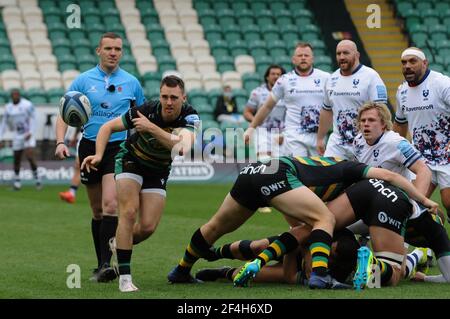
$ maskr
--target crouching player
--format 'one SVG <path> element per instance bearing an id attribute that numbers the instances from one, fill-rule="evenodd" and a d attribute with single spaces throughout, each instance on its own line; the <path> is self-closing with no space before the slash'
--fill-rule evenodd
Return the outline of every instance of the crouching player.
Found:
<path id="1" fill-rule="evenodd" d="M 262 268 L 253 280 L 256 282 L 279 282 L 293 284 L 307 285 L 311 272 L 311 256 L 306 245 L 310 231 L 305 225 L 304 228 L 303 236 L 299 234 L 300 239 L 298 248 L 294 251 L 284 256 L 278 263 Z M 344 229 L 334 234 L 330 252 L 329 263 L 329 271 L 331 276 L 336 279 L 334 288 L 351 288 L 351 286 L 342 283 L 348 282 L 351 273 L 355 270 L 357 251 L 360 246 L 353 233 L 349 229 Z M 245 260 L 254 259 L 258 254 L 269 246 L 277 236 L 252 241 L 250 240 L 242 240 L 221 246 L 215 249 L 218 259 L 221 258 Z M 219 279 L 227 279 L 232 281 L 238 273 L 240 268 L 222 267 L 216 268 L 202 269 L 196 273 L 196 279 L 204 281 L 215 281 Z"/>
<path id="2" fill-rule="evenodd" d="M 356 289 L 361 289 L 373 282 L 378 282 L 382 285 L 397 285 L 402 277 L 402 268 L 404 257 L 404 235 L 408 218 L 412 215 L 415 208 L 410 199 L 402 190 L 382 180 L 372 179 L 366 179 L 358 182 L 349 187 L 338 197 L 327 204 L 328 209 L 333 213 L 336 219 L 335 229 L 340 230 L 360 219 L 369 226 L 373 252 L 367 247 L 361 247 L 358 251 L 357 269 L 354 278 L 354 285 Z M 256 259 L 244 265 L 234 280 L 235 286 L 246 286 L 249 279 L 253 278 L 263 265 L 273 258 L 277 249 L 275 240 L 268 248 L 258 255 Z M 296 227 L 290 230 L 290 234 L 298 238 L 297 232 L 303 227 Z M 311 251 L 320 251 L 322 247 L 311 247 Z M 320 259 L 312 260 L 313 268 L 315 263 L 321 263 Z"/>

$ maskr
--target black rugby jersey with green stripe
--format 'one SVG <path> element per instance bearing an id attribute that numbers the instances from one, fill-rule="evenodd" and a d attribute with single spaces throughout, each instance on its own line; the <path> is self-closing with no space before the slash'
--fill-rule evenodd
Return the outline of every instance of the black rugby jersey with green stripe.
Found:
<path id="1" fill-rule="evenodd" d="M 137 111 L 149 119 L 153 123 L 167 132 L 172 133 L 175 128 L 185 128 L 194 131 L 195 127 L 199 121 L 199 117 L 196 110 L 190 105 L 185 102 L 182 106 L 181 113 L 177 119 L 168 123 L 163 120 L 161 113 L 162 104 L 158 101 L 149 101 L 138 107 L 131 108 L 121 116 L 124 126 L 128 129 L 134 128 L 132 119 L 139 117 Z M 122 148 L 127 150 L 139 163 L 152 168 L 160 170 L 169 170 L 172 160 L 171 151 L 165 147 L 152 135 L 146 132 L 144 133 L 134 132 L 125 142 L 121 144 Z"/>
<path id="2" fill-rule="evenodd" d="M 324 201 L 329 201 L 334 199 L 345 190 L 349 186 L 365 177 L 370 166 L 359 162 L 349 161 L 331 157 L 313 156 L 315 157 L 280 157 L 280 161 L 286 163 L 295 171 L 295 175 L 301 183 L 312 191 Z"/>

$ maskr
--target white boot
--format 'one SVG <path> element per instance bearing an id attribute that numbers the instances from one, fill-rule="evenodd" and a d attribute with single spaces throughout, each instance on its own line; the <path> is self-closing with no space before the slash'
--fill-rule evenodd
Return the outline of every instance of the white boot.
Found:
<path id="1" fill-rule="evenodd" d="M 140 290 L 132 283 L 132 279 L 131 275 L 120 275 L 119 280 L 119 290 L 122 292 L 132 292 Z"/>

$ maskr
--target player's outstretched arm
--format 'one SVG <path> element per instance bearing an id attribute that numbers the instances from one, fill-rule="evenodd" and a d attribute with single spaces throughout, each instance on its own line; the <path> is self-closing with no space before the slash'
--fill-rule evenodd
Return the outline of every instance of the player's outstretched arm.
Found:
<path id="1" fill-rule="evenodd" d="M 431 171 L 423 160 L 419 159 L 411 166 L 409 168 L 416 176 L 415 181 L 414 179 L 413 183 L 419 191 L 425 195 L 427 195 L 429 186 L 431 184 L 432 178 L 432 173 Z"/>
<path id="2" fill-rule="evenodd" d="M 371 167 L 368 171 L 366 177 L 384 180 L 402 189 L 412 198 L 423 204 L 424 206 L 428 207 L 430 212 L 436 214 L 439 206 L 437 203 L 429 199 L 422 193 L 409 181 L 401 175 L 391 171 L 381 168 Z"/>
<path id="3" fill-rule="evenodd" d="M 269 96 L 260 109 L 258 109 L 251 122 L 248 129 L 245 131 L 244 136 L 244 141 L 247 145 L 248 144 L 255 128 L 261 125 L 270 113 L 277 102 L 273 99 L 272 95 L 269 95 Z"/>
<path id="4" fill-rule="evenodd" d="M 81 165 L 81 170 L 87 169 L 88 172 L 90 172 L 90 169 L 96 170 L 95 166 L 99 164 L 103 158 L 104 152 L 108 143 L 112 133 L 126 130 L 126 128 L 122 121 L 122 117 L 118 117 L 102 125 L 98 133 L 96 141 L 96 151 L 95 155 L 89 156 L 84 159 Z"/>

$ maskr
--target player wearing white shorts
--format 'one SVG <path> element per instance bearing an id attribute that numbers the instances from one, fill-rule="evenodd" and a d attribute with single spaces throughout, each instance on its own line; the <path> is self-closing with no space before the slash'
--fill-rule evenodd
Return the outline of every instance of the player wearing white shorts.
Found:
<path id="1" fill-rule="evenodd" d="M 339 157 L 347 159 L 352 158 L 352 144 L 357 132 L 355 120 L 358 114 L 358 110 L 365 102 L 370 101 L 387 103 L 387 92 L 386 87 L 379 75 L 374 69 L 360 64 L 359 57 L 360 56 L 355 43 L 349 40 L 344 40 L 339 42 L 336 48 L 336 57 L 339 68 L 331 76 L 325 87 L 326 92 L 322 110 L 320 112 L 319 126 L 317 140 L 317 150 L 319 154 L 326 156 Z M 325 150 L 325 137 L 331 125 L 333 123 L 333 131 L 329 139 Z"/>
<path id="2" fill-rule="evenodd" d="M 408 130 L 412 137 L 412 143 L 422 155 L 432 172 L 432 181 L 428 189 L 427 196 L 430 196 L 438 185 L 442 202 L 447 211 L 447 215 L 450 216 L 450 153 L 449 149 L 450 143 L 450 78 L 438 72 L 433 71 L 428 68 L 428 61 L 425 55 L 420 49 L 411 47 L 403 51 L 401 58 L 402 70 L 405 80 L 399 87 L 397 93 L 397 106 L 394 129 L 404 137 Z"/>
<path id="3" fill-rule="evenodd" d="M 7 127 L 13 132 L 14 136 L 12 142 L 12 146 L 14 153 L 14 169 L 15 175 L 13 184 L 14 190 L 19 190 L 21 187 L 20 170 L 22 155 L 24 153 L 31 166 L 36 182 L 36 186 L 39 190 L 42 186 L 42 185 L 38 172 L 33 150 L 36 146 L 36 142 L 34 134 L 36 120 L 35 115 L 35 110 L 33 105 L 29 100 L 22 98 L 19 90 L 14 88 L 11 92 L 11 99 L 12 101 L 6 104 L 5 109 L 0 127 L 0 140 L 3 140 L 3 135 Z"/>
<path id="4" fill-rule="evenodd" d="M 292 57 L 292 63 L 296 66 L 292 71 L 282 76 L 278 79 L 264 105 L 259 110 L 245 135 L 250 136 L 252 129 L 260 125 L 270 111 L 278 101 L 283 100 L 286 106 L 286 112 L 284 136 L 285 140 L 284 151 L 284 155 L 301 156 L 306 156 L 317 155 L 315 149 L 317 132 L 319 121 L 319 114 L 325 93 L 324 88 L 329 74 L 313 67 L 314 58 L 312 45 L 306 43 L 298 43 Z"/>
<path id="5" fill-rule="evenodd" d="M 282 133 L 284 128 L 286 109 L 284 103 L 281 99 L 275 106 L 269 115 L 257 130 L 257 157 L 261 158 L 269 156 L 276 157 L 282 155 L 283 139 Z M 279 77 L 286 73 L 284 69 L 281 66 L 273 64 L 268 67 L 265 73 L 264 78 L 265 83 L 252 90 L 243 115 L 247 121 L 252 121 L 257 110 L 262 107 L 262 106 L 269 96 L 275 83 Z"/>

